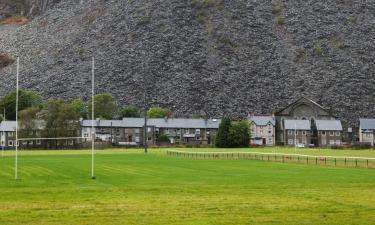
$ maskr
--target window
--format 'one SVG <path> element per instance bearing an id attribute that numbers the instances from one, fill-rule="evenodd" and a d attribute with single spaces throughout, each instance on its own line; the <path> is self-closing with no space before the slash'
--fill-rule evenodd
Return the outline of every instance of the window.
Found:
<path id="1" fill-rule="evenodd" d="M 13 132 L 9 132 L 8 136 L 11 137 L 13 136 Z"/>
<path id="2" fill-rule="evenodd" d="M 140 142 L 140 137 L 135 137 L 135 142 Z"/>
<path id="3" fill-rule="evenodd" d="M 87 132 L 86 134 L 85 132 L 84 137 L 88 137 L 89 136 Z"/>
<path id="4" fill-rule="evenodd" d="M 340 136 L 340 131 L 336 131 L 336 136 Z"/>
<path id="5" fill-rule="evenodd" d="M 293 130 L 288 130 L 288 135 L 292 135 L 294 133 Z"/>
<path id="6" fill-rule="evenodd" d="M 139 134 L 140 133 L 140 129 L 138 128 L 136 128 L 135 131 L 136 134 Z"/>
<path id="7" fill-rule="evenodd" d="M 322 145 L 326 145 L 326 139 L 322 139 Z"/>
<path id="8" fill-rule="evenodd" d="M 336 140 L 336 145 L 341 145 L 341 141 L 340 140 Z"/>
<path id="9" fill-rule="evenodd" d="M 334 132 L 332 131 L 330 131 L 329 134 L 330 136 L 334 136 Z"/>
<path id="10" fill-rule="evenodd" d="M 185 129 L 185 134 L 189 134 L 189 129 Z"/>
<path id="11" fill-rule="evenodd" d="M 273 131 L 268 131 L 269 134 L 273 133 L 271 132 Z"/>
<path id="12" fill-rule="evenodd" d="M 148 127 L 147 130 L 147 132 L 151 132 L 152 131 L 151 127 Z"/>
<path id="13" fill-rule="evenodd" d="M 150 141 L 152 140 L 152 137 L 148 137 L 147 140 Z"/>
<path id="14" fill-rule="evenodd" d="M 322 135 L 326 135 L 326 132 L 324 131 L 321 132 Z"/>
<path id="15" fill-rule="evenodd" d="M 367 138 L 370 138 L 371 136 L 370 132 L 369 134 L 368 132 L 366 135 Z"/>
<path id="16" fill-rule="evenodd" d="M 293 139 L 288 139 L 288 144 L 291 145 L 294 143 Z"/>
<path id="17" fill-rule="evenodd" d="M 306 131 L 302 131 L 302 134 L 305 135 L 306 135 Z"/>
<path id="18" fill-rule="evenodd" d="M 298 134 L 299 136 L 299 131 L 295 131 L 297 136 Z"/>
<path id="19" fill-rule="evenodd" d="M 11 140 L 9 140 L 8 143 L 9 146 L 13 146 L 13 141 Z"/>
<path id="20" fill-rule="evenodd" d="M 41 140 L 39 139 L 37 139 L 36 142 L 37 145 L 40 145 L 41 144 Z"/>
<path id="21" fill-rule="evenodd" d="M 260 130 L 260 134 L 263 134 L 263 130 Z"/>

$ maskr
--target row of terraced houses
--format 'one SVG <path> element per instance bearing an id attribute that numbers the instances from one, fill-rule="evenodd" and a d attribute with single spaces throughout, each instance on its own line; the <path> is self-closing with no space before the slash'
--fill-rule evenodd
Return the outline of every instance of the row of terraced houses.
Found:
<path id="1" fill-rule="evenodd" d="M 319 147 L 339 146 L 345 143 L 359 142 L 369 144 L 374 147 L 375 139 L 375 119 L 360 118 L 357 128 L 347 127 L 343 128 L 341 121 L 332 115 L 327 109 L 315 102 L 307 98 L 303 97 L 271 115 L 256 115 L 250 113 L 248 117 L 251 134 L 251 145 L 264 145 L 268 146 L 279 145 L 306 147 L 310 146 Z M 215 143 L 215 139 L 221 119 L 195 119 L 175 118 L 147 119 L 146 131 L 144 118 L 124 118 L 121 120 L 80 120 L 80 131 L 72 131 L 72 134 L 80 135 L 80 139 L 70 139 L 64 140 L 67 146 L 74 145 L 80 145 L 90 142 L 92 138 L 91 134 L 95 134 L 96 141 L 110 145 L 127 146 L 141 146 L 145 144 L 152 145 L 160 144 L 158 140 L 161 135 L 168 137 L 168 144 L 182 144 L 196 146 L 213 146 Z M 0 126 L 0 143 L 3 148 L 12 148 L 15 144 L 15 137 L 16 121 L 3 121 Z M 43 146 L 43 141 L 39 140 L 21 140 L 19 146 L 24 146 L 37 148 Z M 39 131 L 35 130 L 33 136 L 38 136 Z M 39 129 L 44 127 L 40 124 Z"/>

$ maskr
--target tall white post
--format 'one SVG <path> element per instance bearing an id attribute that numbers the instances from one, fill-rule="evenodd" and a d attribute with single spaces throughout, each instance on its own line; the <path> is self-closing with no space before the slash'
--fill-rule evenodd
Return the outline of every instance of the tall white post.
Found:
<path id="1" fill-rule="evenodd" d="M 94 90 L 95 72 L 95 61 L 93 56 L 92 59 L 92 105 L 91 116 L 92 122 L 91 127 L 92 139 L 91 143 L 92 141 L 92 175 L 91 173 L 92 179 L 95 179 L 94 170 L 94 158 L 95 140 L 94 123 L 95 118 L 94 117 L 94 97 L 95 93 Z"/>
<path id="2" fill-rule="evenodd" d="M 15 140 L 15 179 L 18 179 L 18 107 L 19 89 L 19 57 L 17 57 L 17 63 L 16 80 L 16 104 L 15 108 L 16 119 Z"/>
<path id="3" fill-rule="evenodd" d="M 0 138 L 2 150 L 2 158 L 4 155 L 5 142 L 5 140 L 6 142 L 5 137 L 4 127 L 2 126 L 1 134 Z M 4 107 L 3 114 L 3 121 L 5 121 L 5 109 Z"/>
<path id="4" fill-rule="evenodd" d="M 294 141 L 295 151 L 296 151 L 297 137 L 296 123 L 295 121 L 295 133 L 294 131 L 295 135 L 295 139 Z"/>

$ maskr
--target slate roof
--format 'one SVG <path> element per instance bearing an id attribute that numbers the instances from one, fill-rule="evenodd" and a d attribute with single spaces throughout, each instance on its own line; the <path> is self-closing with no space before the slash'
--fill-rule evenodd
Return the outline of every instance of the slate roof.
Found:
<path id="1" fill-rule="evenodd" d="M 218 129 L 221 120 L 211 119 L 206 120 L 202 119 L 196 119 L 174 118 L 165 119 L 163 118 L 151 118 L 147 120 L 148 126 L 153 126 L 161 128 L 199 128 Z M 125 118 L 122 120 L 100 120 L 94 121 L 94 126 L 97 127 L 138 127 L 143 127 L 144 123 L 144 118 Z M 83 120 L 81 123 L 83 127 L 91 127 L 92 120 Z"/>
<path id="2" fill-rule="evenodd" d="M 206 128 L 211 129 L 218 128 L 221 121 L 222 120 L 210 119 L 206 119 L 208 120 L 202 119 L 192 119 L 176 118 L 172 118 L 170 119 L 148 119 L 148 124 L 152 125 L 156 127 L 171 128 Z"/>
<path id="3" fill-rule="evenodd" d="M 274 127 L 275 125 L 275 118 L 271 116 L 250 116 L 250 122 L 253 122 L 257 125 L 264 126 L 268 124 L 270 122 Z"/>
<path id="4" fill-rule="evenodd" d="M 0 131 L 11 132 L 11 131 L 15 131 L 16 129 L 16 121 L 2 121 L 0 125 Z"/>
<path id="5" fill-rule="evenodd" d="M 375 119 L 361 118 L 360 119 L 360 128 L 364 130 L 375 130 Z"/>
<path id="6" fill-rule="evenodd" d="M 285 120 L 284 122 L 284 126 L 286 130 L 311 130 L 310 120 Z"/>
<path id="7" fill-rule="evenodd" d="M 337 120 L 316 120 L 316 124 L 317 130 L 330 131 L 341 131 L 343 130 L 342 126 L 341 121 Z"/>

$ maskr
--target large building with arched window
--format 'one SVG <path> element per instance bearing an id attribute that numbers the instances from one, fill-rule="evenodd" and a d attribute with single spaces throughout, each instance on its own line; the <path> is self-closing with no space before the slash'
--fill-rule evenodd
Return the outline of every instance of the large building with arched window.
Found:
<path id="1" fill-rule="evenodd" d="M 342 141 L 342 133 L 343 129 L 340 121 L 333 116 L 330 111 L 314 101 L 307 98 L 303 97 L 285 107 L 275 113 L 276 123 L 276 143 L 291 146 L 297 145 L 308 146 L 326 146 L 341 145 Z"/>

